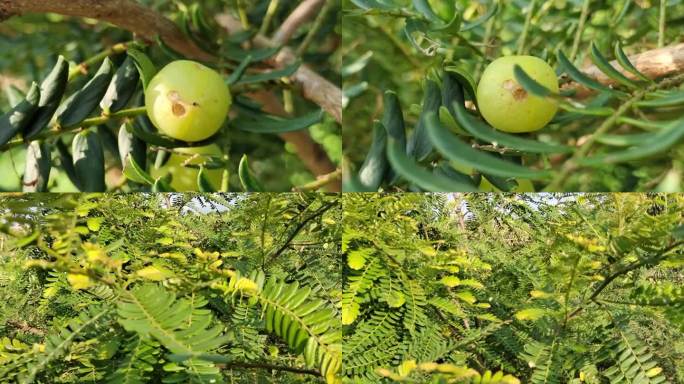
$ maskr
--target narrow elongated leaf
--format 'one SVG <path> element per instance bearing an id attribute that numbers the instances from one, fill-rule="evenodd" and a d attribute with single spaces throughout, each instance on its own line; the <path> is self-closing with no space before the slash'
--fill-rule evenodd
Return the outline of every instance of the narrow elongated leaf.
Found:
<path id="1" fill-rule="evenodd" d="M 607 86 L 600 83 L 592 78 L 591 78 L 583 73 L 572 64 L 562 51 L 563 50 L 558 50 L 557 55 L 558 62 L 564 72 L 568 74 L 572 79 L 588 88 L 601 91 L 607 92 L 613 94 L 625 95 L 621 92 L 619 92 Z"/>
<path id="2" fill-rule="evenodd" d="M 470 185 L 433 173 L 424 168 L 420 167 L 412 158 L 406 155 L 404 148 L 401 143 L 389 136 L 387 148 L 387 156 L 390 163 L 397 174 L 414 184 L 427 191 L 436 192 L 469 192 L 478 190 Z"/>
<path id="3" fill-rule="evenodd" d="M 476 93 L 476 84 L 471 75 L 457 67 L 453 66 L 444 67 L 445 75 L 443 82 L 443 104 L 448 107 L 452 101 L 453 96 L 449 97 L 447 95 L 453 95 L 453 91 L 456 86 L 459 85 L 466 91 L 464 96 L 472 100 L 477 106 Z M 463 92 L 461 92 L 461 97 L 463 97 Z"/>
<path id="4" fill-rule="evenodd" d="M 408 142 L 407 149 L 407 153 L 420 161 L 424 159 L 432 150 L 432 144 L 426 134 L 423 120 L 428 112 L 438 113 L 441 102 L 441 91 L 439 86 L 434 82 L 430 80 L 426 81 L 425 93 L 423 101 L 422 110 L 417 125 Z"/>
<path id="5" fill-rule="evenodd" d="M 238 66 L 231 75 L 227 78 L 226 82 L 228 85 L 232 85 L 239 81 L 243 75 L 246 69 L 252 61 L 252 56 L 248 55 L 242 60 Z"/>
<path id="6" fill-rule="evenodd" d="M 130 180 L 139 183 L 143 184 L 154 185 L 155 181 L 137 162 L 133 156 L 126 156 L 125 161 L 123 167 L 123 172 L 126 177 Z"/>
<path id="7" fill-rule="evenodd" d="M 578 164 L 597 166 L 595 165 L 609 164 L 637 160 L 651 156 L 665 153 L 668 149 L 679 142 L 684 136 L 684 119 L 675 122 L 669 127 L 653 134 L 650 139 L 644 140 L 638 145 L 622 151 L 618 151 L 602 155 L 584 158 L 578 160 Z"/>
<path id="8" fill-rule="evenodd" d="M 99 137 L 93 130 L 87 130 L 77 134 L 74 138 L 72 144 L 72 154 L 74 167 L 79 189 L 84 192 L 103 192 L 106 190 L 105 181 L 105 173 L 104 154 L 101 142 Z"/>
<path id="9" fill-rule="evenodd" d="M 673 107 L 677 106 L 684 105 L 684 90 L 679 92 L 672 92 L 666 96 L 647 100 L 643 100 L 636 102 L 636 105 L 640 107 L 648 107 L 652 108 L 667 107 Z"/>
<path id="10" fill-rule="evenodd" d="M 625 76 L 611 65 L 610 63 L 601 53 L 594 42 L 592 42 L 591 47 L 591 54 L 592 62 L 603 72 L 609 77 L 614 80 L 623 85 L 629 88 L 636 89 L 640 86 Z"/>
<path id="11" fill-rule="evenodd" d="M 387 136 L 385 128 L 379 122 L 375 122 L 373 128 L 373 136 L 371 148 L 368 152 L 364 161 L 358 172 L 358 182 L 367 190 L 377 191 L 385 176 L 388 166 L 386 156 L 386 150 Z"/>
<path id="12" fill-rule="evenodd" d="M 94 110 L 104 95 L 113 75 L 113 67 L 110 59 L 106 57 L 103 63 L 93 78 L 80 90 L 73 97 L 62 112 L 57 118 L 57 122 L 63 127 L 72 127 L 77 125 L 89 116 Z"/>
<path id="13" fill-rule="evenodd" d="M 503 160 L 486 153 L 477 150 L 459 139 L 443 127 L 442 127 L 436 114 L 430 114 L 426 118 L 428 134 L 437 150 L 452 161 L 469 166 L 484 173 L 504 177 L 513 177 L 539 179 L 544 179 L 550 176 L 550 171 L 540 171 L 529 169 L 517 164 Z"/>
<path id="14" fill-rule="evenodd" d="M 292 76 L 297 70 L 302 63 L 298 61 L 283 68 L 278 70 L 274 70 L 267 72 L 259 74 L 253 75 L 244 75 L 234 84 L 251 84 L 270 81 Z"/>
<path id="15" fill-rule="evenodd" d="M 617 42 L 614 50 L 616 59 L 621 66 L 627 71 L 631 73 L 637 77 L 647 82 L 652 82 L 652 80 L 647 77 L 636 68 L 631 62 L 628 57 L 621 48 L 621 43 Z"/>
<path id="16" fill-rule="evenodd" d="M 232 45 L 226 49 L 223 55 L 226 59 L 238 62 L 244 62 L 248 57 L 252 58 L 249 60 L 253 62 L 258 62 L 263 61 L 271 57 L 280 51 L 281 47 L 275 47 L 263 48 L 251 50 L 246 50 L 242 49 L 239 45 Z"/>
<path id="17" fill-rule="evenodd" d="M 145 142 L 137 137 L 132 132 L 131 122 L 126 122 L 120 126 L 118 134 L 118 145 L 119 155 L 122 165 L 126 166 L 128 156 L 133 157 L 135 161 L 140 167 L 144 169 L 146 165 L 146 157 L 147 147 Z"/>
<path id="18" fill-rule="evenodd" d="M 124 61 L 114 75 L 100 103 L 100 107 L 105 114 L 116 112 L 124 108 L 135 92 L 137 88 L 139 78 L 139 74 L 134 60 L 129 56 Z"/>
<path id="19" fill-rule="evenodd" d="M 55 141 L 55 142 L 59 155 L 61 168 L 64 170 L 72 184 L 78 188 L 78 181 L 73 163 L 73 159 L 67 147 L 60 138 Z"/>
<path id="20" fill-rule="evenodd" d="M 540 97 L 549 98 L 560 99 L 560 96 L 539 83 L 527 74 L 519 65 L 515 64 L 514 67 L 514 75 L 517 82 L 528 92 L 532 94 Z"/>
<path id="21" fill-rule="evenodd" d="M 23 135 L 25 139 L 30 140 L 43 130 L 49 123 L 57 109 L 65 91 L 68 79 L 69 63 L 64 57 L 60 55 L 56 63 L 51 71 L 41 84 L 41 94 L 38 109 L 34 115 L 29 125 L 24 128 Z"/>
<path id="22" fill-rule="evenodd" d="M 197 176 L 197 182 L 198 188 L 200 192 L 205 192 L 209 193 L 216 192 L 215 188 L 214 187 L 206 176 L 205 169 L 203 166 L 200 166 L 200 169 Z"/>
<path id="23" fill-rule="evenodd" d="M 34 81 L 25 98 L 10 110 L 0 117 L 0 145 L 4 145 L 19 132 L 23 130 L 30 122 L 33 115 L 39 108 L 40 92 L 39 86 Z"/>
<path id="24" fill-rule="evenodd" d="M 487 11 L 484 15 L 477 19 L 471 22 L 467 22 L 462 25 L 461 31 L 467 31 L 476 27 L 486 22 L 498 13 L 499 9 L 499 4 L 498 0 L 493 0 L 491 5 L 488 7 Z"/>
<path id="25" fill-rule="evenodd" d="M 320 122 L 325 114 L 322 109 L 303 116 L 291 119 L 286 119 L 274 116 L 261 116 L 253 118 L 238 118 L 233 123 L 236 127 L 244 131 L 260 133 L 277 133 L 290 132 L 304 129 Z"/>
<path id="26" fill-rule="evenodd" d="M 238 171 L 238 175 L 241 183 L 246 192 L 263 192 L 264 189 L 260 182 L 253 176 L 251 171 L 249 167 L 247 155 L 243 155 L 240 161 Z"/>
<path id="27" fill-rule="evenodd" d="M 456 103 L 453 107 L 456 113 L 455 117 L 460 126 L 475 137 L 493 144 L 499 146 L 508 148 L 523 152 L 534 153 L 565 153 L 572 152 L 572 148 L 567 146 L 544 143 L 536 140 L 527 139 L 501 132 L 474 118 L 469 115 L 463 104 Z"/>
<path id="28" fill-rule="evenodd" d="M 128 56 L 132 57 L 138 70 L 140 78 L 143 84 L 143 89 L 146 89 L 149 83 L 155 75 L 157 71 L 154 65 L 148 56 L 141 51 L 136 49 L 130 48 L 127 51 Z"/>
<path id="29" fill-rule="evenodd" d="M 133 124 L 129 126 L 130 130 L 136 137 L 149 144 L 166 148 L 196 147 L 205 146 L 214 142 L 216 138 L 216 135 L 201 141 L 193 142 L 187 142 L 174 139 L 159 134 L 155 131 L 150 130 L 152 126 L 147 116 L 138 116 Z M 145 128 L 148 125 L 149 123 L 149 127 Z"/>
<path id="30" fill-rule="evenodd" d="M 50 172 L 52 164 L 51 161 L 51 153 L 49 147 L 45 142 L 38 141 L 34 141 L 29 144 L 26 154 L 25 172 L 23 177 L 22 190 L 25 192 L 46 192 L 47 190 Z"/>

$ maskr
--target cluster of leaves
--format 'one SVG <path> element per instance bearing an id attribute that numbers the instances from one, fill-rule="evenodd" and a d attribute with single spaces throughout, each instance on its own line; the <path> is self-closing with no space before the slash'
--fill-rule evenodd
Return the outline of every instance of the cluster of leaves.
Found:
<path id="1" fill-rule="evenodd" d="M 651 47 L 638 39 L 670 41 L 672 34 L 640 20 L 646 17 L 658 20 L 657 15 L 674 31 L 684 8 L 679 2 L 665 8 L 668 13 L 626 0 L 604 5 L 600 2 L 585 2 L 586 11 L 565 1 L 518 1 L 518 7 L 494 1 L 456 3 L 460 6 L 448 22 L 437 16 L 431 6 L 441 2 L 416 0 L 411 3 L 357 0 L 348 5 L 349 18 L 367 29 L 378 30 L 393 43 L 389 48 L 395 56 L 400 50 L 410 64 L 408 69 L 393 62 L 391 68 L 382 64 L 388 49 L 357 36 L 352 27 L 345 38 L 354 38 L 357 53 L 344 68 L 346 103 L 345 114 L 358 123 L 345 128 L 345 133 L 358 138 L 360 129 L 370 133 L 369 124 L 383 108 L 382 121 L 374 123 L 372 137 L 345 148 L 346 154 L 360 167 L 349 178 L 346 190 L 477 191 L 625 191 L 656 190 L 670 192 L 681 190 L 682 178 L 681 142 L 684 123 L 680 114 L 684 105 L 683 76 L 679 75 L 652 80 L 640 73 L 629 60 L 622 46 L 638 52 Z M 562 82 L 572 81 L 557 95 L 533 81 L 533 76 L 517 68 L 514 78 L 529 94 L 553 100 L 562 110 L 547 127 L 537 133 L 525 135 L 512 135 L 497 131 L 486 123 L 476 111 L 475 80 L 488 61 L 500 55 L 534 54 L 556 66 Z M 590 60 L 614 85 L 608 86 L 583 73 L 576 65 Z M 369 102 L 369 98 L 383 100 L 383 104 Z M 617 63 L 610 64 L 607 50 Z M 604 29 L 620 25 L 608 33 Z M 402 112 L 401 104 L 411 106 Z M 397 70 L 411 75 L 399 76 Z"/>
<path id="2" fill-rule="evenodd" d="M 177 152 L 174 148 L 203 146 L 216 143 L 224 155 L 206 156 L 207 160 L 184 165 L 191 168 L 200 168 L 196 190 L 213 193 L 214 186 L 206 180 L 203 169 L 225 170 L 221 190 L 290 190 L 292 186 L 305 183 L 314 179 L 290 148 L 286 148 L 276 134 L 308 129 L 333 160 L 339 162 L 341 155 L 339 128 L 334 121 L 302 98 L 296 97 L 289 101 L 292 110 L 298 111 L 299 117 L 286 119 L 266 113 L 259 102 L 246 95 L 265 88 L 292 94 L 286 78 L 296 71 L 307 56 L 283 69 L 271 70 L 264 63 L 278 53 L 281 47 L 248 48 L 261 23 L 276 23 L 294 9 L 296 2 L 286 2 L 266 19 L 266 1 L 259 1 L 248 10 L 251 29 L 228 37 L 206 14 L 235 11 L 234 7 L 224 10 L 225 5 L 217 2 L 184 4 L 179 2 L 166 11 L 168 16 L 176 21 L 188 38 L 218 60 L 207 65 L 223 73 L 233 95 L 231 117 L 216 135 L 201 142 L 184 142 L 161 135 L 145 115 L 143 91 L 156 71 L 170 61 L 184 58 L 159 39 L 152 46 L 131 40 L 130 34 L 109 29 L 97 30 L 98 42 L 82 40 L 81 35 L 90 35 L 92 26 L 73 23 L 73 28 L 82 31 L 78 38 L 63 32 L 63 39 L 72 39 L 81 51 L 93 46 L 102 48 L 86 60 L 78 52 L 64 52 L 53 61 L 41 59 L 40 66 L 50 71 L 42 77 L 43 69 L 32 71 L 35 81 L 25 95 L 16 87 L 6 86 L 7 111 L 0 119 L 0 167 L 8 176 L 1 186 L 4 190 L 43 191 L 77 191 L 96 192 L 119 189 L 130 190 L 172 191 L 168 179 L 152 178 L 148 172 L 152 167 L 161 168 L 171 154 L 190 158 L 191 154 Z M 303 53 L 325 50 L 325 44 L 336 32 L 329 28 L 314 31 L 312 48 Z M 31 23 L 51 23 L 54 16 L 45 16 L 46 20 L 11 20 L 20 34 L 35 27 Z M 320 52 L 319 65 L 326 68 L 334 64 L 334 52 Z M 247 154 L 252 158 L 252 170 L 246 165 Z M 90 66 L 100 68 L 93 74 L 88 73 Z M 27 60 L 22 53 L 15 60 Z M 24 33 L 21 39 L 34 40 Z M 248 182 L 257 178 L 268 182 Z M 296 36 L 295 42 L 308 36 Z M 328 17 L 335 18 L 334 12 L 329 12 Z M 58 46 L 70 46 L 63 41 Z M 282 172 L 283 162 L 288 172 Z M 123 170 L 124 177 L 116 169 Z"/>
<path id="3" fill-rule="evenodd" d="M 684 357 L 682 275 L 684 265 L 683 198 L 675 195 L 616 194 L 604 195 L 464 194 L 348 194 L 344 195 L 345 222 L 341 245 L 346 257 L 342 302 L 344 381 L 352 383 L 405 382 L 416 383 L 662 383 L 684 381 Z"/>
<path id="4" fill-rule="evenodd" d="M 3 218 L 2 257 L 0 263 L 0 382 L 124 383 L 161 382 L 207 383 L 273 381 L 288 383 L 320 382 L 337 383 L 341 367 L 341 337 L 338 306 L 341 289 L 339 240 L 341 232 L 339 196 L 322 194 L 190 195 L 160 194 L 96 195 L 74 195 L 30 194 L 3 197 L 0 203 Z"/>

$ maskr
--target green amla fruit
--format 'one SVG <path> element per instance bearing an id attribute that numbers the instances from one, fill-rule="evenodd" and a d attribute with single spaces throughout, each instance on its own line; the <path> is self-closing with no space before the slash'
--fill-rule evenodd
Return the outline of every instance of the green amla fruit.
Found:
<path id="1" fill-rule="evenodd" d="M 553 69 L 545 62 L 537 57 L 529 56 L 505 56 L 497 59 L 487 66 L 483 73 L 477 88 L 477 98 L 479 111 L 491 126 L 502 131 L 517 133 L 537 131 L 547 125 L 557 112 L 558 107 L 555 102 L 530 94 L 516 81 L 513 69 L 517 63 L 530 77 L 550 90 L 557 93 L 559 89 L 557 77 Z"/>
<path id="2" fill-rule="evenodd" d="M 157 73 L 150 82 L 145 92 L 145 102 L 148 116 L 154 125 L 164 134 L 176 139 L 190 142 L 201 141 L 214 135 L 221 127 L 226 118 L 232 101 L 228 86 L 219 73 L 199 63 L 186 60 L 179 60 L 170 63 Z"/>

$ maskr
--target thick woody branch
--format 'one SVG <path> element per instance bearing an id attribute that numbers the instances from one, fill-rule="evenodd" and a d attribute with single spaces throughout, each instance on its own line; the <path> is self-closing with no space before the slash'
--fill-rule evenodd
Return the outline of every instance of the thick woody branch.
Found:
<path id="1" fill-rule="evenodd" d="M 0 0 L 0 19 L 25 13 L 56 13 L 71 16 L 93 18 L 111 23 L 119 27 L 130 31 L 149 41 L 154 41 L 158 34 L 165 43 L 177 51 L 189 57 L 204 60 L 212 60 L 212 56 L 202 50 L 185 37 L 172 21 L 165 18 L 156 12 L 131 0 L 48 0 Z"/>
<path id="2" fill-rule="evenodd" d="M 635 55 L 629 56 L 631 63 L 642 73 L 649 78 L 655 79 L 677 74 L 684 72 L 684 43 L 651 50 Z M 607 76 L 595 66 L 591 65 L 582 69 L 583 72 L 603 84 L 610 85 L 617 85 L 615 81 Z M 584 97 L 592 93 L 591 90 L 577 83 L 573 82 L 566 85 L 563 89 L 575 89 L 577 92 L 577 97 Z M 616 61 L 612 61 L 611 65 L 627 77 L 631 79 L 638 80 L 634 75 L 624 70 Z"/>

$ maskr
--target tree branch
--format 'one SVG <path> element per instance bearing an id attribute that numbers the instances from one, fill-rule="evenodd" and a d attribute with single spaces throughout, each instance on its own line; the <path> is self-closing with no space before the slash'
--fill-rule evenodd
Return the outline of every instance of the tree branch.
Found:
<path id="1" fill-rule="evenodd" d="M 321 376 L 320 372 L 316 370 L 284 366 L 275 365 L 266 363 L 258 363 L 236 362 L 229 362 L 222 366 L 225 368 L 251 368 L 273 370 L 291 372 L 295 373 L 306 374 L 316 376 Z"/>
<path id="2" fill-rule="evenodd" d="M 650 79 L 655 79 L 684 72 L 684 43 L 651 50 L 630 56 L 629 57 L 630 62 L 642 73 Z M 607 85 L 617 85 L 615 81 L 607 76 L 595 66 L 591 65 L 582 69 L 584 73 L 601 83 Z M 593 93 L 593 91 L 575 82 L 572 82 L 565 85 L 563 89 L 575 89 L 577 97 L 582 98 L 587 96 Z M 639 80 L 636 76 L 626 71 L 615 61 L 611 61 L 611 65 L 620 72 L 627 77 L 634 80 Z"/>
<path id="3" fill-rule="evenodd" d="M 132 0 L 110 0 L 104 1 L 94 0 L 0 0 L 0 18 L 27 13 L 56 13 L 71 16 L 93 18 L 109 22 L 117 26 L 135 33 L 145 40 L 152 42 L 158 34 L 165 43 L 175 50 L 191 58 L 209 61 L 213 60 L 213 56 L 202 50 L 184 36 L 174 23 L 153 10 L 143 6 Z"/>
<path id="4" fill-rule="evenodd" d="M 325 205 L 301 221 L 295 228 L 288 236 L 288 237 L 280 248 L 271 254 L 268 258 L 267 263 L 271 263 L 276 258 L 286 250 L 291 242 L 304 227 L 308 222 L 321 215 L 334 206 L 338 204 L 338 201 L 334 201 Z"/>
<path id="5" fill-rule="evenodd" d="M 315 16 L 326 0 L 303 0 L 281 25 L 272 38 L 272 42 L 277 45 L 285 45 L 299 28 L 303 24 L 307 22 Z"/>
<path id="6" fill-rule="evenodd" d="M 302 93 L 304 97 L 319 105 L 334 118 L 338 123 L 342 123 L 342 92 L 340 88 L 318 74 L 303 63 L 291 77 L 294 82 L 302 87 Z M 276 68 L 282 68 L 295 62 L 298 59 L 290 47 L 283 47 L 277 55 L 269 60 L 267 63 Z M 218 24 L 225 28 L 231 34 L 238 32 L 242 30 L 239 20 L 227 14 L 221 14 L 216 17 Z M 256 35 L 253 40 L 254 45 L 258 47 L 272 47 L 279 46 L 275 42 L 261 35 Z"/>

